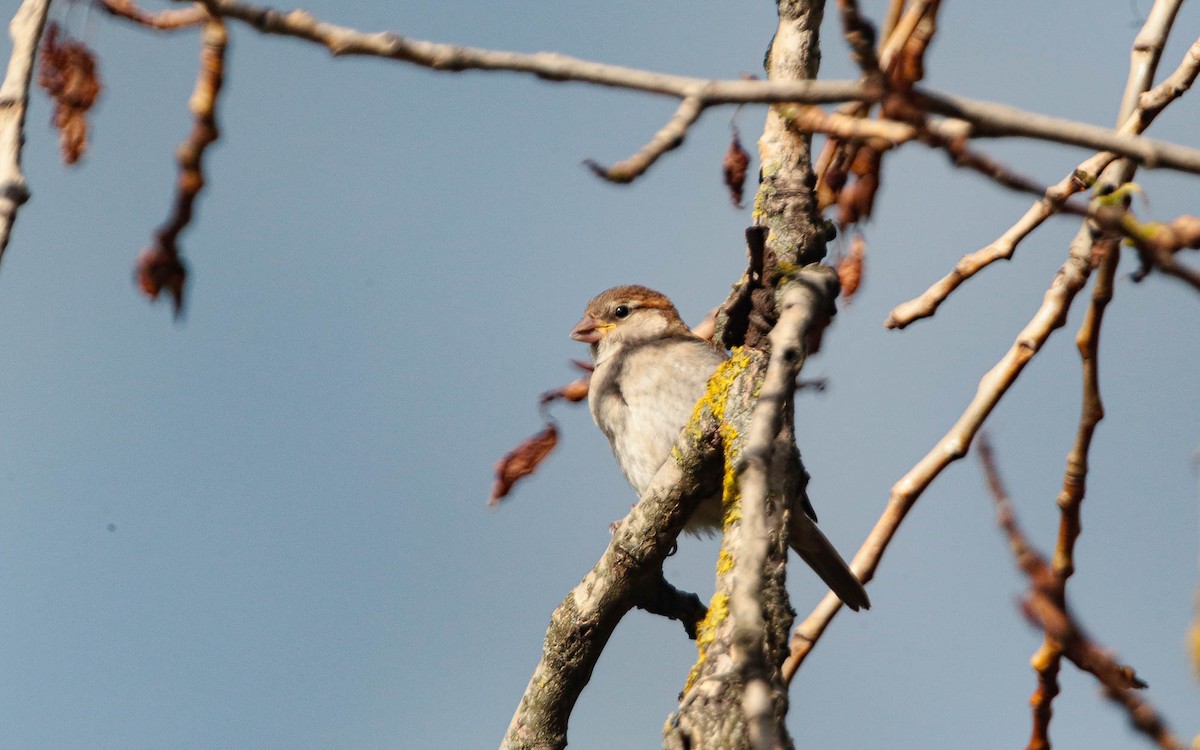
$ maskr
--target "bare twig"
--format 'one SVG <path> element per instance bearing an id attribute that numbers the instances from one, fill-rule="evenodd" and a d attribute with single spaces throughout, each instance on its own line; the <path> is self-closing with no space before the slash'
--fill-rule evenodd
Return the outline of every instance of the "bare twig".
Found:
<path id="1" fill-rule="evenodd" d="M 11 21 L 9 31 L 14 44 L 3 83 L 0 87 L 0 259 L 7 248 L 12 228 L 19 209 L 30 197 L 21 165 L 21 151 L 24 140 L 24 124 L 34 60 L 49 8 L 49 0 L 24 0 Z"/>
<path id="2" fill-rule="evenodd" d="M 894 58 L 904 47 L 921 22 L 932 9 L 936 9 L 939 0 L 914 0 L 903 13 L 888 34 L 880 49 L 879 56 L 879 66 L 886 71 L 891 67 Z"/>
<path id="3" fill-rule="evenodd" d="M 998 522 L 1007 537 L 1017 563 L 1030 581 L 1031 590 L 1022 602 L 1022 610 L 1029 620 L 1044 631 L 1047 641 L 1053 641 L 1073 664 L 1097 678 L 1104 687 L 1106 697 L 1124 709 L 1135 729 L 1144 734 L 1165 750 L 1183 750 L 1183 743 L 1170 732 L 1155 708 L 1133 691 L 1147 687 L 1131 667 L 1119 663 L 1087 634 L 1061 600 L 1062 580 L 1042 554 L 1030 545 L 1018 524 L 986 436 L 980 436 L 978 453 L 991 494 L 997 506 Z"/>
<path id="4" fill-rule="evenodd" d="M 607 168 L 592 160 L 584 162 L 597 175 L 614 183 L 628 183 L 640 176 L 664 154 L 680 146 L 689 128 L 698 120 L 704 109 L 703 103 L 697 97 L 685 97 L 676 112 L 664 126 L 655 135 L 651 141 L 631 157 Z"/>
<path id="5" fill-rule="evenodd" d="M 97 0 L 97 5 L 112 16 L 129 20 L 139 25 L 159 31 L 173 31 L 200 25 L 209 17 L 203 5 L 198 3 L 188 8 L 153 12 L 144 10 L 133 0 Z"/>
<path id="6" fill-rule="evenodd" d="M 800 80 L 707 80 L 602 64 L 549 52 L 527 54 L 413 40 L 390 32 L 364 33 L 318 20 L 303 10 L 284 12 L 235 0 L 202 0 L 212 14 L 239 20 L 265 33 L 295 37 L 325 46 L 335 55 L 375 56 L 403 61 L 441 71 L 485 70 L 529 73 L 550 81 L 578 81 L 700 101 L 701 109 L 716 105 L 746 103 L 830 103 L 846 101 L 876 101 L 882 92 L 875 86 L 860 82 Z M 1036 114 L 994 103 L 977 101 L 928 90 L 915 91 L 922 106 L 932 112 L 972 122 L 974 137 L 1023 137 L 1111 151 L 1152 167 L 1167 167 L 1200 174 L 1200 150 L 1119 133 L 1098 126 Z M 913 10 L 935 4 L 915 3 Z"/>
<path id="7" fill-rule="evenodd" d="M 1054 331 L 1065 324 L 1067 309 L 1091 273 L 1091 247 L 1095 238 L 1091 229 L 1083 227 L 1072 243 L 1068 259 L 1059 270 L 1046 293 L 1041 306 L 1004 356 L 981 380 L 975 396 L 954 425 L 922 459 L 893 486 L 889 501 L 882 515 L 853 559 L 851 567 L 863 583 L 871 580 L 885 551 L 906 515 L 926 488 L 948 465 L 964 456 L 972 440 L 992 410 Z M 786 678 L 794 674 L 841 607 L 841 601 L 829 593 L 796 629 L 793 635 L 791 653 L 783 668 Z"/>
<path id="8" fill-rule="evenodd" d="M 815 81 L 713 80 L 666 74 L 594 62 L 552 52 L 522 53 L 477 48 L 412 39 L 388 32 L 367 33 L 320 21 L 302 9 L 284 12 L 235 0 L 202 0 L 211 13 L 244 22 L 263 33 L 294 37 L 322 45 L 336 56 L 375 56 L 407 62 L 440 71 L 457 72 L 473 70 L 527 73 L 554 82 L 577 81 L 680 98 L 697 97 L 707 106 L 723 104 L 784 102 L 829 103 L 870 98 L 871 92 L 860 83 L 849 81 Z"/>
<path id="9" fill-rule="evenodd" d="M 1065 201 L 1074 195 L 1090 188 L 1103 170 L 1118 157 L 1112 152 L 1100 152 L 1081 163 L 1059 182 L 1047 189 L 1039 201 L 1032 205 L 1016 223 L 990 244 L 961 258 L 952 271 L 929 288 L 918 297 L 899 305 L 891 311 L 884 325 L 889 328 L 903 328 L 917 320 L 932 316 L 949 295 L 968 279 L 996 261 L 1011 259 L 1020 242 L 1051 216 L 1058 212 Z M 1125 120 L 1119 132 L 1126 134 L 1138 134 L 1148 127 L 1162 110 L 1190 88 L 1200 71 L 1200 38 L 1189 49 L 1177 69 L 1159 85 L 1139 96 L 1135 109 Z"/>
<path id="10" fill-rule="evenodd" d="M 194 116 L 193 129 L 177 151 L 179 174 L 172 211 L 166 222 L 155 232 L 154 243 L 140 254 L 135 272 L 140 289 L 153 300 L 165 289 L 172 297 L 176 318 L 182 313 L 186 269 L 179 255 L 178 236 L 191 222 L 196 199 L 204 187 L 203 158 L 205 151 L 219 136 L 216 118 L 216 107 L 223 80 L 227 33 L 222 19 L 212 17 L 206 21 L 201 33 L 200 67 L 196 84 L 189 106 Z"/>
<path id="11" fill-rule="evenodd" d="M 1130 69 L 1119 112 L 1118 123 L 1122 122 L 1136 107 L 1140 95 L 1151 87 L 1163 49 L 1170 31 L 1183 0 L 1156 0 L 1135 38 L 1130 55 Z"/>
<path id="12" fill-rule="evenodd" d="M 1098 358 L 1099 336 L 1104 311 L 1112 296 L 1114 278 L 1119 258 L 1119 249 L 1115 241 L 1103 241 L 1096 244 L 1098 272 L 1087 314 L 1076 337 L 1076 345 L 1080 352 L 1083 375 L 1081 414 L 1074 444 L 1067 457 L 1062 490 L 1059 495 L 1060 521 L 1053 565 L 1056 580 L 1052 593 L 1058 605 L 1065 606 L 1065 585 L 1074 570 L 1074 547 L 1081 529 L 1080 507 L 1085 496 L 1089 449 L 1096 427 L 1104 415 L 1098 380 Z M 1027 750 L 1047 750 L 1049 746 L 1048 729 L 1052 714 L 1052 703 L 1059 691 L 1058 677 L 1063 649 L 1058 640 L 1047 635 L 1043 644 L 1031 659 L 1037 678 L 1037 686 L 1030 700 L 1033 716 L 1033 725 Z"/>
<path id="13" fill-rule="evenodd" d="M 1111 152 L 1130 159 L 1147 168 L 1171 168 L 1194 174 L 1200 174 L 1200 150 L 1138 136 L 1124 134 L 1103 127 L 1020 110 L 996 103 L 975 101 L 942 93 L 915 89 L 918 104 L 927 111 L 972 123 L 971 138 L 1017 136 Z"/>

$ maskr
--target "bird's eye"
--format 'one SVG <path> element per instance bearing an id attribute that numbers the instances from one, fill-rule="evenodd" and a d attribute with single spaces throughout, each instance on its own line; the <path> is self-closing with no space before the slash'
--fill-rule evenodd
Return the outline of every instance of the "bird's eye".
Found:
<path id="1" fill-rule="evenodd" d="M 614 314 L 616 318 L 622 319 L 628 316 L 630 312 L 630 308 L 626 305 L 618 305 L 614 310 Z"/>

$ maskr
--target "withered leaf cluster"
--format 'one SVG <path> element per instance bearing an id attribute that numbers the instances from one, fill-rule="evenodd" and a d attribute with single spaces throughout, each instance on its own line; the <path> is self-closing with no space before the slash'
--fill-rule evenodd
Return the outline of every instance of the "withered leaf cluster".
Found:
<path id="1" fill-rule="evenodd" d="M 60 146 L 64 164 L 74 164 L 82 157 L 87 148 L 88 132 L 87 113 L 95 103 L 102 88 L 99 80 L 95 55 L 82 42 L 67 37 L 55 22 L 48 25 L 40 52 L 39 86 L 44 89 L 53 101 L 52 123 L 60 133 Z"/>

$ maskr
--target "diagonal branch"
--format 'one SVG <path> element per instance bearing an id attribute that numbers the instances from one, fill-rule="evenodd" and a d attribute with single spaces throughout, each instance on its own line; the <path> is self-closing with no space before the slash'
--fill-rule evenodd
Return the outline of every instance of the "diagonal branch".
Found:
<path id="1" fill-rule="evenodd" d="M 1046 640 L 1054 642 L 1063 655 L 1080 669 L 1091 674 L 1103 685 L 1106 697 L 1124 709 L 1132 725 L 1165 750 L 1184 750 L 1183 744 L 1168 728 L 1164 720 L 1154 707 L 1134 691 L 1147 687 L 1131 667 L 1119 663 L 1087 634 L 1063 602 L 1061 595 L 1063 579 L 1052 568 L 1044 556 L 1029 543 L 1018 523 L 986 436 L 981 436 L 978 452 L 990 493 L 997 506 L 997 520 L 1005 534 L 1018 566 L 1030 581 L 1030 592 L 1021 602 L 1022 611 L 1031 622 L 1044 631 Z"/>
<path id="2" fill-rule="evenodd" d="M 589 159 L 585 163 L 598 176 L 615 183 L 628 183 L 640 176 L 664 154 L 682 145 L 687 131 L 699 118 L 704 108 L 702 101 L 695 97 L 690 96 L 684 98 L 675 114 L 648 144 L 631 157 L 607 168 Z"/>
<path id="3" fill-rule="evenodd" d="M 1091 274 L 1091 247 L 1096 238 L 1086 225 L 1072 242 L 1068 258 L 1054 278 L 1039 309 L 998 363 L 981 378 L 976 394 L 954 425 L 922 459 L 893 486 L 890 499 L 882 515 L 853 559 L 851 567 L 864 584 L 872 579 L 884 552 L 907 514 L 924 491 L 949 464 L 965 456 L 971 442 L 991 412 L 1053 332 L 1064 325 L 1070 305 Z M 793 633 L 791 653 L 783 668 L 788 680 L 803 662 L 841 607 L 841 601 L 829 593 Z"/>
<path id="4" fill-rule="evenodd" d="M 585 687 L 608 640 L 623 616 L 635 606 L 658 609 L 662 564 L 698 500 L 717 491 L 720 482 L 716 432 L 718 420 L 710 409 L 699 409 L 680 436 L 671 455 L 676 456 L 661 467 L 633 510 L 621 521 L 599 562 L 553 612 L 541 656 L 502 742 L 501 749 L 534 748 L 545 749 L 566 747 L 568 718 L 581 692 Z"/>
<path id="5" fill-rule="evenodd" d="M 1065 606 L 1065 588 L 1067 580 L 1074 572 L 1074 548 L 1081 529 L 1080 508 L 1085 495 L 1089 452 L 1095 429 L 1105 415 L 1099 389 L 1098 366 L 1099 334 L 1104 312 L 1112 296 L 1114 278 L 1119 258 L 1119 248 L 1115 242 L 1097 243 L 1098 272 L 1087 314 L 1076 337 L 1076 344 L 1080 353 L 1083 377 L 1081 414 L 1074 444 L 1067 457 L 1062 489 L 1057 500 L 1060 511 L 1060 522 L 1053 564 L 1056 580 L 1052 592 L 1057 605 Z M 1052 702 L 1059 692 L 1058 677 L 1063 650 L 1059 641 L 1047 634 L 1042 645 L 1031 659 L 1037 678 L 1037 686 L 1030 700 L 1033 716 L 1033 727 L 1027 750 L 1046 750 L 1049 746 L 1048 729 L 1052 714 Z"/>
<path id="6" fill-rule="evenodd" d="M 897 306 L 890 313 L 884 325 L 889 328 L 903 328 L 917 320 L 932 316 L 944 300 L 968 279 L 996 261 L 1010 259 L 1021 241 L 1061 208 L 1070 197 L 1093 186 L 1102 171 L 1118 157 L 1113 152 L 1100 152 L 1085 160 L 1059 182 L 1047 189 L 1039 201 L 1033 204 L 1016 223 L 990 244 L 961 258 L 951 272 L 930 287 L 918 297 Z M 1200 38 L 1189 49 L 1177 69 L 1159 85 L 1137 98 L 1135 107 L 1118 132 L 1129 135 L 1139 134 L 1146 129 L 1163 109 L 1189 89 L 1200 71 Z"/>

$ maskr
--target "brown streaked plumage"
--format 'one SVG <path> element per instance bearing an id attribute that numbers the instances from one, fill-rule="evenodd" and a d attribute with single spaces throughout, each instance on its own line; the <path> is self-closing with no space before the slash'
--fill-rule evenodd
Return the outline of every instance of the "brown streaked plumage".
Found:
<path id="1" fill-rule="evenodd" d="M 698 401 L 704 393 L 710 376 L 727 357 L 724 351 L 690 331 L 667 296 L 639 284 L 611 288 L 592 298 L 570 336 L 590 345 L 594 365 L 589 394 L 589 408 L 598 426 L 608 439 L 625 477 L 640 495 L 669 456 L 670 451 Z M 806 497 L 798 497 L 791 518 L 789 544 L 852 610 L 870 607 L 866 592 L 830 543 L 817 528 Z M 720 530 L 722 519 L 721 497 L 717 495 L 702 501 L 684 529 L 692 534 L 710 534 Z"/>

